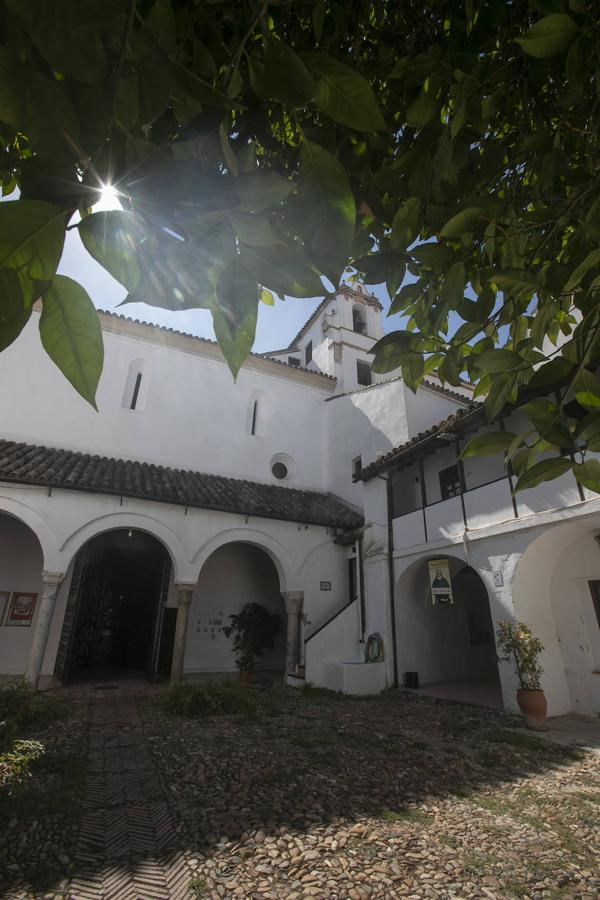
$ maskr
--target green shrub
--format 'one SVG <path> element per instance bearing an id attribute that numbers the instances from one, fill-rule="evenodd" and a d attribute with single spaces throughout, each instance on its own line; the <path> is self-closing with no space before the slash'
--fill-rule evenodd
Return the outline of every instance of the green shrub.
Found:
<path id="1" fill-rule="evenodd" d="M 26 682 L 11 682 L 0 687 L 0 723 L 4 723 L 0 730 L 0 751 L 9 747 L 15 739 L 32 730 L 45 728 L 57 718 L 64 714 L 65 708 L 63 701 L 56 697 L 35 691 Z"/>
<path id="2" fill-rule="evenodd" d="M 31 776 L 30 767 L 31 762 L 41 757 L 45 752 L 45 748 L 40 742 L 31 740 L 15 740 L 10 751 L 0 754 L 0 791 L 6 791 L 10 793 L 16 788 L 21 785 Z"/>
<path id="3" fill-rule="evenodd" d="M 196 684 L 184 683 L 170 686 L 161 698 L 161 705 L 167 712 L 177 715 L 192 718 L 201 718 L 215 715 L 230 714 L 256 714 L 262 710 L 262 703 L 255 691 L 234 681 L 222 681 L 203 684 Z"/>
<path id="4" fill-rule="evenodd" d="M 37 692 L 24 682 L 12 682 L 0 687 L 0 792 L 11 792 L 26 781 L 30 776 L 30 767 L 32 762 L 42 756 L 45 752 L 44 745 L 37 741 L 22 739 L 32 731 L 45 728 L 54 720 L 62 715 L 65 709 L 64 703 L 58 698 Z"/>

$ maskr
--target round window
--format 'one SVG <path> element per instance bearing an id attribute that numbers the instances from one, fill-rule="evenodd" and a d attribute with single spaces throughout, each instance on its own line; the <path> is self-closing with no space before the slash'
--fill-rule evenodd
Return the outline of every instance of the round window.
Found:
<path id="1" fill-rule="evenodd" d="M 288 474 L 288 468 L 283 462 L 277 461 L 273 463 L 271 470 L 274 477 L 281 480 L 286 478 Z"/>

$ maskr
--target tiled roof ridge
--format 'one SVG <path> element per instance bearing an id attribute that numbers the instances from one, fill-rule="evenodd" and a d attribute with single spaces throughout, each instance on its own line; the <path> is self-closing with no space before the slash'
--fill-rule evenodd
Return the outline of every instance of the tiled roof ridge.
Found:
<path id="1" fill-rule="evenodd" d="M 97 308 L 97 312 L 115 319 L 125 321 L 181 336 L 190 338 L 194 340 L 214 346 L 218 346 L 218 342 L 210 339 L 171 327 L 147 321 L 106 309 Z M 336 380 L 335 376 L 309 369 L 301 365 L 293 366 L 282 360 L 269 358 L 266 354 L 250 351 L 249 356 L 259 359 L 266 359 L 270 362 L 283 366 L 288 370 L 304 372 L 334 381 Z"/>
<path id="2" fill-rule="evenodd" d="M 331 492 L 306 489 L 184 469 L 177 469 L 139 460 L 129 460 L 74 450 L 0 439 L 0 481 L 106 494 L 268 518 L 349 529 L 358 527 L 363 518 L 351 504 Z"/>
<path id="3" fill-rule="evenodd" d="M 361 480 L 368 480 L 372 477 L 385 465 L 395 459 L 401 457 L 404 453 L 437 434 L 441 434 L 447 431 L 451 431 L 456 424 L 471 415 L 484 409 L 484 402 L 470 401 L 466 407 L 457 411 L 424 431 L 417 434 L 408 441 L 395 447 L 362 469 L 360 473 Z"/>

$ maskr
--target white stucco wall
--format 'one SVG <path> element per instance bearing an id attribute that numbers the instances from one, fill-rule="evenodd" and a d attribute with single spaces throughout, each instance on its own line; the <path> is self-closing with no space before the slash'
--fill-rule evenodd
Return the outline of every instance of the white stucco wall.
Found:
<path id="1" fill-rule="evenodd" d="M 352 483 L 352 460 L 361 455 L 363 467 L 375 460 L 378 453 L 387 452 L 408 439 L 404 401 L 403 384 L 399 381 L 392 381 L 387 384 L 334 397 L 324 404 L 327 410 L 327 436 L 326 449 L 328 470 L 327 480 L 333 492 L 355 504 L 362 505 L 362 483 Z"/>
<path id="2" fill-rule="evenodd" d="M 0 512 L 12 513 L 4 533 L 28 532 L 17 519 L 28 523 L 39 538 L 43 549 L 36 557 L 24 554 L 10 577 L 20 582 L 17 588 L 23 590 L 38 590 L 42 570 L 68 573 L 59 593 L 52 622 L 43 672 L 52 673 L 63 620 L 68 587 L 70 566 L 78 550 L 94 535 L 116 528 L 131 528 L 153 534 L 169 551 L 174 569 L 173 580 L 185 583 L 196 583 L 206 560 L 222 545 L 239 541 L 262 547 L 272 560 L 278 573 L 280 590 L 306 590 L 306 612 L 315 626 L 347 601 L 347 548 L 333 544 L 333 535 L 323 526 L 301 526 L 296 523 L 197 509 L 186 510 L 179 506 L 101 495 L 54 490 L 51 495 L 43 488 L 5 484 L 0 486 Z M 10 542 L 6 546 L 0 545 L 0 560 L 4 569 L 15 556 Z M 18 671 L 24 672 L 28 646 L 19 650 Z M 331 582 L 332 591 L 320 591 L 320 580 Z M 168 605 L 174 605 L 175 597 L 172 590 Z M 10 628 L 11 634 L 20 629 Z M 0 655 L 0 673 L 3 660 Z"/>
<path id="3" fill-rule="evenodd" d="M 31 626 L 6 626 L 9 606 L 5 609 L 3 617 L 0 621 L 0 675 L 21 675 L 24 670 L 24 663 L 29 652 L 42 590 L 42 553 L 41 548 L 34 534 L 21 522 L 9 516 L 0 514 L 0 591 L 35 593 L 39 594 Z"/>
<path id="4" fill-rule="evenodd" d="M 515 616 L 529 626 L 545 646 L 540 660 L 544 670 L 542 685 L 547 695 L 552 714 L 558 715 L 573 711 L 583 714 L 596 715 L 600 712 L 600 676 L 597 672 L 600 655 L 600 628 L 594 612 L 588 581 L 600 579 L 600 550 L 594 539 L 595 529 L 585 528 L 580 524 L 558 525 L 544 532 L 533 532 L 516 568 L 513 589 Z"/>
<path id="5" fill-rule="evenodd" d="M 396 581 L 396 620 L 399 676 L 401 682 L 406 671 L 417 671 L 421 685 L 493 677 L 497 674 L 494 645 L 487 593 L 483 582 L 475 575 L 458 574 L 465 565 L 464 561 L 447 556 L 450 562 L 454 603 L 446 606 L 432 604 L 428 571 L 426 558 L 420 559 L 398 575 Z M 473 614 L 482 628 L 486 628 L 490 633 L 491 644 L 472 645 L 469 638 L 468 613 Z"/>
<path id="6" fill-rule="evenodd" d="M 313 438 L 324 431 L 324 398 L 332 394 L 334 383 L 266 360 L 251 360 L 241 370 L 236 384 L 214 345 L 190 338 L 165 335 L 157 329 L 139 327 L 135 334 L 104 331 L 105 363 L 97 398 L 98 414 L 73 389 L 43 351 L 37 331 L 38 316 L 36 312 L 22 334 L 0 357 L 0 406 L 2 437 L 117 457 L 138 459 L 168 466 L 274 482 L 270 467 L 274 453 L 288 453 L 296 462 L 294 475 L 285 482 L 291 486 L 324 489 L 325 467 L 320 441 Z M 131 363 L 144 363 L 140 408 L 132 410 L 121 404 L 131 380 Z M 259 396 L 259 434 L 252 436 L 248 425 L 250 403 Z M 106 327 L 130 327 L 107 316 Z"/>
<path id="7" fill-rule="evenodd" d="M 238 613 L 246 603 L 259 603 L 280 617 L 280 629 L 273 648 L 267 650 L 257 661 L 257 668 L 266 670 L 283 669 L 285 658 L 285 608 L 280 593 L 277 571 L 268 555 L 251 544 L 233 543 L 221 547 L 212 554 L 203 566 L 197 585 L 193 593 L 184 658 L 184 675 L 192 675 L 199 672 L 232 672 L 237 670 L 233 648 L 233 637 L 214 640 L 208 639 L 202 629 L 201 616 L 204 611 L 210 611 L 215 616 L 222 611 L 224 625 L 230 625 L 230 615 Z"/>
<path id="8" fill-rule="evenodd" d="M 457 411 L 457 409 L 464 408 L 464 404 L 460 401 L 446 396 L 442 393 L 426 386 L 418 388 L 416 394 L 404 385 L 405 397 L 405 403 L 408 434 L 412 437 L 428 429 Z"/>

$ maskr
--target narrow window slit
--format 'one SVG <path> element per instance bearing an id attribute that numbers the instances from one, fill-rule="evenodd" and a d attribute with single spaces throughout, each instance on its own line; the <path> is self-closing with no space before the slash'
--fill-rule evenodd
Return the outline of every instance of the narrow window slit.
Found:
<path id="1" fill-rule="evenodd" d="M 138 371 L 136 378 L 130 408 L 133 410 L 135 410 L 137 403 L 142 377 L 142 373 Z"/>

